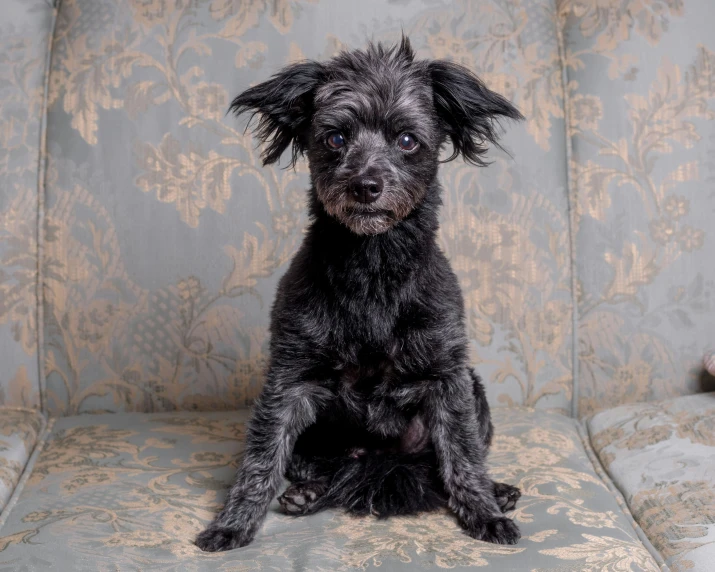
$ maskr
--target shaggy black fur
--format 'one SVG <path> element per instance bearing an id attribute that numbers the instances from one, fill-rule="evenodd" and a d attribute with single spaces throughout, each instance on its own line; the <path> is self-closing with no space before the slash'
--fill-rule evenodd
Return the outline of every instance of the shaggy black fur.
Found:
<path id="1" fill-rule="evenodd" d="M 309 195 L 311 222 L 302 245 L 280 283 L 271 318 L 271 358 L 263 391 L 255 404 L 242 464 L 223 510 L 195 542 L 206 551 L 226 550 L 251 543 L 285 474 L 293 483 L 279 500 L 286 513 L 308 514 L 326 507 L 342 507 L 354 513 L 384 516 L 415 513 L 448 505 L 469 536 L 491 542 L 513 544 L 520 538 L 518 527 L 501 513 L 513 508 L 520 494 L 517 488 L 490 480 L 485 463 L 493 429 L 482 384 L 469 367 L 462 296 L 455 276 L 436 242 L 441 189 L 437 177 L 440 150 L 449 138 L 455 154 L 481 166 L 487 143 L 496 143 L 495 119 L 521 117 L 518 111 L 502 97 L 490 91 L 466 68 L 444 61 L 416 61 L 407 39 L 396 48 L 370 46 L 367 50 L 344 53 L 324 63 L 308 62 L 294 65 L 236 97 L 231 108 L 237 113 L 249 111 L 259 115 L 258 136 L 265 142 L 264 163 L 273 163 L 292 144 L 294 161 L 301 152 L 308 156 L 312 183 Z"/>

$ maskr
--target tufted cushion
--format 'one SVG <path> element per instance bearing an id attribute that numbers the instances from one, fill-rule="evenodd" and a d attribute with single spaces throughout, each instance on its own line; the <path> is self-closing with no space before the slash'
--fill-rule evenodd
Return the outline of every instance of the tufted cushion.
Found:
<path id="1" fill-rule="evenodd" d="M 623 406 L 597 414 L 588 422 L 594 448 L 615 483 L 623 493 L 636 520 L 673 570 L 711 570 L 715 552 L 715 393 L 683 397 L 658 403 Z"/>
<path id="2" fill-rule="evenodd" d="M 704 355 L 703 361 L 703 365 L 710 375 L 715 376 L 715 352 Z"/>
<path id="3" fill-rule="evenodd" d="M 521 408 L 497 410 L 495 446 L 490 458 L 494 477 L 521 486 L 524 494 L 513 516 L 519 523 L 524 537 L 517 546 L 499 546 L 474 541 L 462 533 L 451 515 L 439 513 L 415 518 L 394 518 L 383 522 L 370 518 L 354 518 L 332 511 L 295 519 L 276 512 L 275 502 L 261 531 L 251 546 L 221 554 L 203 554 L 190 542 L 219 507 L 234 473 L 247 411 L 198 414 L 187 413 L 91 415 L 58 419 L 10 518 L 0 532 L 0 565 L 12 562 L 15 569 L 50 560 L 62 570 L 128 570 L 341 570 L 374 568 L 398 570 L 426 567 L 470 569 L 491 566 L 501 570 L 564 569 L 594 570 L 658 570 L 586 454 L 575 422 L 561 415 Z"/>
<path id="4" fill-rule="evenodd" d="M 14 490 L 45 425 L 45 420 L 42 414 L 35 410 L 8 408 L 0 408 L 0 513 Z"/>

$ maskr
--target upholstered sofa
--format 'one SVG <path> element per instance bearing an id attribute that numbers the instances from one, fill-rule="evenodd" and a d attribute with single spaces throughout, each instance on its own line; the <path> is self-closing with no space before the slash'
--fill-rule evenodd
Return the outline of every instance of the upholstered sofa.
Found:
<path id="1" fill-rule="evenodd" d="M 0 570 L 351 570 L 355 569 L 640 570 L 714 570 L 715 555 L 715 393 L 715 380 L 701 365 L 715 342 L 715 5 L 709 0 L 406 0 L 384 1 L 269 0 L 4 0 L 0 10 Z M 371 39 L 394 43 L 404 30 L 421 57 L 453 59 L 474 69 L 493 88 L 513 100 L 528 119 L 504 126 L 504 149 L 491 152 L 491 167 L 480 169 L 455 161 L 444 165 L 441 243 L 463 285 L 473 361 L 486 384 L 497 431 L 489 462 L 496 478 L 521 486 L 524 494 L 513 514 L 524 535 L 517 546 L 488 545 L 466 537 L 448 513 L 384 520 L 351 518 L 337 511 L 293 519 L 273 507 L 253 544 L 221 554 L 203 554 L 191 542 L 220 506 L 238 462 L 249 405 L 260 389 L 267 348 L 267 318 L 276 285 L 305 228 L 306 166 L 264 168 L 245 124 L 225 114 L 231 97 L 291 61 L 328 56 Z"/>

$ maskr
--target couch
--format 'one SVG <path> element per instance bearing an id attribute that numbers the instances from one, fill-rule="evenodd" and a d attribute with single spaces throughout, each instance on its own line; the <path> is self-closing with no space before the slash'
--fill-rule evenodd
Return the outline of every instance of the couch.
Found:
<path id="1" fill-rule="evenodd" d="M 710 0 L 409 0 L 345 2 L 317 0 L 4 0 L 0 21 L 0 570 L 394 570 L 413 569 L 584 570 L 711 570 L 715 554 L 715 393 L 715 380 L 701 365 L 715 343 L 715 35 L 715 7 Z M 266 360 L 268 315 L 275 288 L 305 228 L 306 165 L 261 167 L 257 145 L 241 122 L 225 114 L 231 97 L 293 60 L 329 57 L 344 48 L 397 40 L 404 30 L 420 57 L 447 58 L 468 66 L 520 108 L 527 121 L 503 126 L 505 151 L 493 149 L 488 169 L 453 161 L 440 171 L 445 188 L 440 240 L 463 286 L 473 362 L 485 382 L 497 430 L 489 463 L 495 478 L 520 486 L 524 494 L 513 514 L 524 535 L 517 546 L 488 545 L 466 537 L 448 513 L 389 519 L 352 518 L 334 510 L 303 518 L 284 516 L 274 505 L 253 544 L 221 554 L 201 553 L 191 541 L 219 509 L 240 457 L 249 405 L 260 390 Z"/>

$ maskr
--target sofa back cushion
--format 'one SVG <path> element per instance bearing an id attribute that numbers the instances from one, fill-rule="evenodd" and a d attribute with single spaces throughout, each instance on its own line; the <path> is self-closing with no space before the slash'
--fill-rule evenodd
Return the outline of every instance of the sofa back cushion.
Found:
<path id="1" fill-rule="evenodd" d="M 490 168 L 480 169 L 455 161 L 441 169 L 445 189 L 441 242 L 463 284 L 474 361 L 485 380 L 491 402 L 570 409 L 572 390 L 572 293 L 561 77 L 554 2 L 456 1 L 442 4 L 320 1 L 235 2 L 231 0 L 183 3 L 179 9 L 161 1 L 65 0 L 60 5 L 51 66 L 44 232 L 44 352 L 48 411 L 57 414 L 94 411 L 234 408 L 251 402 L 261 387 L 266 360 L 268 317 L 277 282 L 300 242 L 306 222 L 307 167 L 302 160 L 294 170 L 261 166 L 256 142 L 244 131 L 245 123 L 224 115 L 232 97 L 291 62 L 305 58 L 327 59 L 343 48 L 364 47 L 368 38 L 395 44 L 404 30 L 420 57 L 453 59 L 476 70 L 492 88 L 511 98 L 529 119 L 521 125 L 506 125 L 505 145 L 513 156 L 495 150 Z"/>
<path id="2" fill-rule="evenodd" d="M 611 406 L 715 389 L 714 379 L 703 372 L 702 357 L 715 343 L 715 271 L 713 222 L 715 213 L 715 36 L 712 32 L 715 4 L 710 0 L 613 1 L 608 9 L 599 3 L 569 0 L 560 5 L 565 19 L 566 61 L 569 85 L 570 130 L 572 150 L 571 178 L 577 206 L 578 348 L 580 366 L 576 377 L 580 415 Z"/>
<path id="3" fill-rule="evenodd" d="M 1 7 L 0 26 L 0 365 L 0 404 L 40 408 L 40 378 L 38 365 L 37 246 L 37 226 L 40 197 L 38 190 L 42 123 L 43 119 L 49 43 L 51 39 L 54 12 L 48 0 L 4 0 Z"/>

